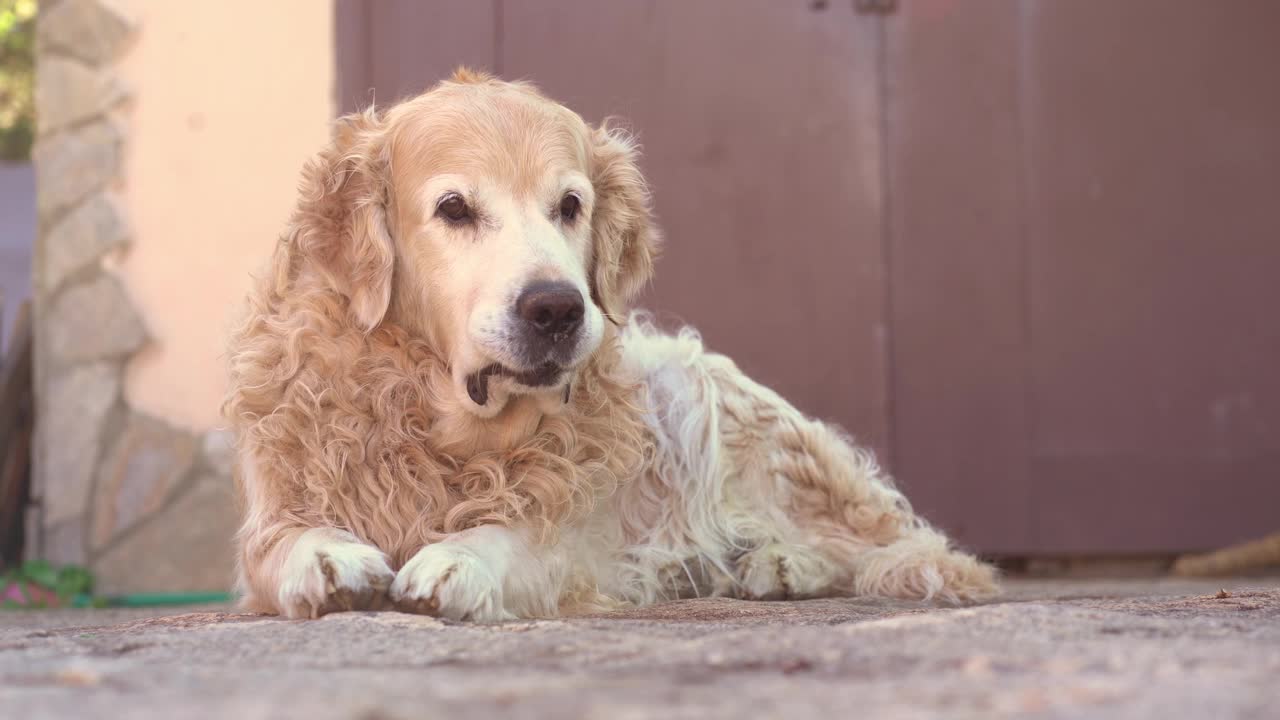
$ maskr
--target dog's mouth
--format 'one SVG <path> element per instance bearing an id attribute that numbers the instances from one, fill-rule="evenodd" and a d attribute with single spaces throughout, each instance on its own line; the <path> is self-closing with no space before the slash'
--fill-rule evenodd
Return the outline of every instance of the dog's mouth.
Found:
<path id="1" fill-rule="evenodd" d="M 518 384 L 533 388 L 555 385 L 563 377 L 565 370 L 560 365 L 549 361 L 533 369 L 524 371 L 516 371 L 497 363 L 493 363 L 466 377 L 466 388 L 469 396 L 476 405 L 484 406 L 489 398 L 489 380 L 494 376 L 511 378 Z"/>

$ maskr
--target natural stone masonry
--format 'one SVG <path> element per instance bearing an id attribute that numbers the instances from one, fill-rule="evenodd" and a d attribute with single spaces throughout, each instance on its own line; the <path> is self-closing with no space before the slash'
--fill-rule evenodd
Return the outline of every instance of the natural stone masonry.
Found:
<path id="1" fill-rule="evenodd" d="M 131 410 L 122 394 L 123 374 L 129 358 L 150 340 L 141 317 L 119 280 L 102 267 L 107 253 L 128 252 L 129 227 L 114 197 L 130 190 L 121 164 L 128 137 L 128 105 L 132 98 L 116 68 L 139 28 L 125 3 L 111 0 L 43 0 L 37 22 L 37 142 L 33 150 L 40 231 L 35 256 L 37 436 L 28 553 L 58 563 L 87 563 L 98 577 L 100 592 L 229 589 L 233 565 L 231 543 L 237 517 L 231 474 L 232 445 L 226 432 L 210 432 L 202 437 Z"/>
<path id="2" fill-rule="evenodd" d="M 91 196 L 51 226 L 43 239 L 44 250 L 41 292 L 55 291 L 74 273 L 100 260 L 106 253 L 125 244 L 127 240 L 125 222 L 120 209 L 114 200 L 105 192 Z"/>
<path id="3" fill-rule="evenodd" d="M 72 57 L 94 66 L 107 65 L 119 55 L 135 31 L 135 23 L 130 19 L 124 6 L 119 3 L 102 0 L 63 0 L 52 2 L 45 0 L 41 5 L 37 29 L 37 47 L 41 61 L 51 58 Z"/>
<path id="4" fill-rule="evenodd" d="M 93 192 L 102 189 L 118 177 L 120 166 L 122 132 L 112 121 L 102 119 L 84 127 L 48 136 L 39 135 L 31 154 L 36 174 L 38 215 L 42 221 L 50 219 L 58 212 L 69 208 Z"/>
<path id="5" fill-rule="evenodd" d="M 46 347 L 51 362 L 84 361 L 125 356 L 142 347 L 148 337 L 142 322 L 120 283 L 112 276 L 102 273 L 93 280 L 65 289 L 52 304 L 46 323 Z"/>
<path id="6" fill-rule="evenodd" d="M 67 520 L 56 522 L 44 517 L 40 535 L 40 557 L 55 565 L 74 564 L 82 564 L 86 562 L 86 523 L 83 516 L 78 515 Z"/>
<path id="7" fill-rule="evenodd" d="M 95 549 L 103 547 L 116 535 L 129 529 L 147 516 L 160 510 L 176 491 L 195 460 L 196 442 L 190 434 L 178 431 L 158 420 L 135 414 L 99 467 L 91 542 Z"/>
<path id="8" fill-rule="evenodd" d="M 92 69 L 79 61 L 59 58 L 49 58 L 41 65 L 36 79 L 35 98 L 42 111 L 37 118 L 37 130 L 44 135 L 104 114 L 107 110 L 121 102 L 126 96 L 123 86 L 110 74 Z"/>
<path id="9" fill-rule="evenodd" d="M 94 561 L 101 593 L 111 594 L 133 591 L 143 588 L 176 591 L 202 591 L 227 589 L 232 586 L 235 563 L 231 540 L 236 529 L 236 506 L 234 488 L 229 477 L 206 472 L 195 478 L 189 487 L 164 512 L 152 513 L 133 531 L 125 534 Z"/>
<path id="10" fill-rule="evenodd" d="M 120 395 L 121 375 L 119 367 L 110 363 L 97 363 L 75 367 L 50 379 L 43 398 L 40 431 L 45 452 L 42 473 L 46 481 L 38 486 L 43 500 L 44 524 L 53 525 L 73 519 L 80 521 L 87 511 L 95 468 L 102 448 L 102 436 L 109 412 L 116 404 Z"/>
<path id="11" fill-rule="evenodd" d="M 232 477 L 235 453 L 233 432 L 227 430 L 216 430 L 206 434 L 203 441 L 202 450 L 206 461 L 215 473 L 228 477 Z"/>

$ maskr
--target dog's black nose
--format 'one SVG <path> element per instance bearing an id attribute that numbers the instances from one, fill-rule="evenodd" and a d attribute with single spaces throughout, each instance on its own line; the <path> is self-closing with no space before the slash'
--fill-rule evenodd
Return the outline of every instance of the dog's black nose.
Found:
<path id="1" fill-rule="evenodd" d="M 533 331 L 556 342 L 568 338 L 580 328 L 584 314 L 584 301 L 580 292 L 573 286 L 565 282 L 543 281 L 529 284 L 516 300 L 516 313 Z"/>

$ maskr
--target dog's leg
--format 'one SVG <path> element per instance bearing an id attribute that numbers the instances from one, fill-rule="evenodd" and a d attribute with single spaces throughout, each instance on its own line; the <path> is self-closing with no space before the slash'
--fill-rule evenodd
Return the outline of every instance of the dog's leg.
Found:
<path id="1" fill-rule="evenodd" d="M 397 608 L 406 611 L 440 616 L 451 619 L 490 623 L 519 618 L 555 615 L 559 584 L 556 580 L 554 550 L 550 548 L 535 548 L 528 542 L 525 531 L 490 524 L 458 532 L 437 543 L 424 547 L 401 568 L 391 587 L 390 594 Z"/>
<path id="2" fill-rule="evenodd" d="M 758 600 L 790 600 L 817 597 L 828 594 L 837 581 L 839 570 L 830 560 L 812 548 L 788 543 L 770 543 L 744 554 L 736 561 L 735 566 L 739 587 L 738 593 L 743 599 Z"/>
<path id="3" fill-rule="evenodd" d="M 994 569 L 950 545 L 946 537 L 926 524 L 875 461 L 874 456 L 826 424 L 806 418 L 780 396 L 745 377 L 732 363 L 713 355 L 703 361 L 715 383 L 718 432 L 725 449 L 725 493 L 730 505 L 754 508 L 751 521 L 726 523 L 738 538 L 745 538 L 754 549 L 738 559 L 736 573 L 741 593 L 747 597 L 802 597 L 820 595 L 870 595 L 955 602 L 984 598 L 996 592 Z"/>
<path id="4" fill-rule="evenodd" d="M 801 419 L 785 421 L 778 431 L 771 465 L 774 476 L 786 478 L 792 519 L 802 532 L 814 538 L 813 547 L 846 571 L 838 589 L 846 593 L 916 599 L 935 599 L 951 602 L 969 601 L 988 597 L 998 592 L 994 568 L 951 546 L 947 538 L 914 512 L 906 498 L 894 486 L 892 480 L 881 472 L 873 457 L 822 423 Z"/>
<path id="5" fill-rule="evenodd" d="M 248 610 L 278 614 L 291 618 L 313 618 L 330 612 L 380 608 L 394 575 L 383 552 L 347 531 L 332 527 L 308 527 L 288 511 L 284 494 L 278 492 L 280 483 L 269 474 L 265 474 L 251 453 L 243 451 L 237 475 L 245 504 L 245 519 L 237 538 L 240 556 L 238 585 L 242 596 L 241 605 Z"/>
<path id="6" fill-rule="evenodd" d="M 361 542 L 349 532 L 333 528 L 299 529 L 279 533 L 269 550 L 254 563 L 244 560 L 245 603 L 249 608 L 274 612 L 290 618 L 314 618 L 331 612 L 380 608 L 394 575 L 384 554 L 376 548 Z"/>

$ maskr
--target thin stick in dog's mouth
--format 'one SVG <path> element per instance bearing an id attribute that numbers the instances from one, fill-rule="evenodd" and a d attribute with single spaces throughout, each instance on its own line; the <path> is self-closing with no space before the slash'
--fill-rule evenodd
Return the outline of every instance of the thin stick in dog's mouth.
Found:
<path id="1" fill-rule="evenodd" d="M 520 384 L 529 387 L 542 387 L 552 385 L 559 381 L 564 371 L 562 367 L 550 361 L 534 369 L 525 371 L 514 371 L 495 362 L 466 377 L 466 386 L 469 397 L 479 406 L 483 406 L 487 403 L 489 395 L 489 378 L 495 375 L 510 377 Z"/>

